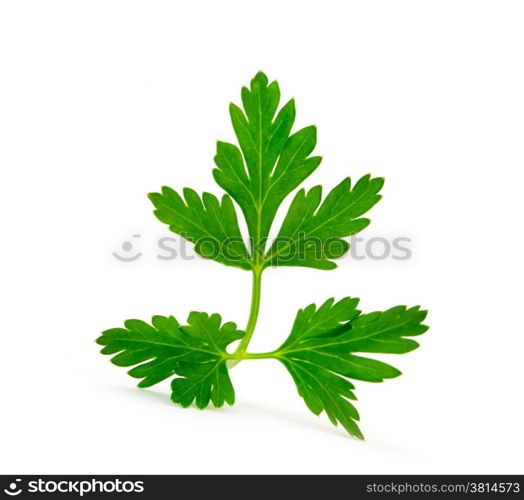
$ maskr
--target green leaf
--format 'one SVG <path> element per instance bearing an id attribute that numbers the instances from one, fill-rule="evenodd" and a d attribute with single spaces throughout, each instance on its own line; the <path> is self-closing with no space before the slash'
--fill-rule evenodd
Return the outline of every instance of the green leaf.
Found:
<path id="1" fill-rule="evenodd" d="M 228 370 L 243 360 L 276 358 L 284 364 L 295 382 L 300 395 L 314 414 L 325 412 L 334 425 L 340 424 L 353 436 L 364 438 L 358 426 L 359 415 L 352 401 L 356 399 L 352 380 L 378 382 L 398 376 L 400 372 L 389 364 L 361 355 L 365 353 L 406 353 L 419 346 L 411 337 L 424 333 L 428 328 L 422 324 L 427 312 L 399 306 L 383 312 L 363 314 L 357 309 L 358 299 L 348 297 L 337 302 L 331 298 L 318 308 L 313 304 L 298 312 L 289 336 L 278 350 L 262 353 L 248 353 L 248 346 L 254 334 L 260 309 L 262 273 L 269 266 L 300 266 L 321 269 L 334 269 L 336 260 L 348 251 L 349 243 L 343 239 L 364 229 L 371 221 L 362 216 L 379 201 L 384 179 L 364 176 L 353 187 L 349 176 L 322 198 L 322 186 L 316 186 L 308 191 L 301 189 L 296 193 L 273 245 L 266 242 L 281 203 L 320 165 L 321 157 L 311 156 L 316 144 L 316 127 L 308 126 L 292 133 L 295 117 L 295 104 L 293 98 L 280 108 L 280 90 L 277 82 L 270 83 L 264 73 L 259 72 L 241 92 L 242 107 L 231 104 L 229 110 L 238 145 L 218 141 L 213 176 L 226 193 L 221 200 L 209 193 L 199 194 L 187 188 L 180 194 L 167 186 L 149 196 L 155 207 L 155 215 L 173 231 L 195 244 L 195 251 L 206 258 L 253 272 L 251 304 L 245 332 L 239 331 L 234 323 L 222 323 L 219 314 L 191 313 L 185 326 L 181 326 L 174 317 L 154 316 L 151 325 L 139 320 L 125 321 L 125 327 L 105 331 L 96 341 L 103 346 L 102 353 L 112 355 L 112 362 L 119 366 L 133 367 L 128 374 L 140 380 L 139 387 L 147 387 L 172 377 L 172 400 L 185 407 L 194 403 L 202 409 L 211 403 L 218 407 L 226 403 L 233 404 L 235 396 Z M 250 248 L 243 242 L 234 201 L 239 206 L 247 224 Z M 233 342 L 240 339 L 235 351 L 229 354 L 226 349 Z"/>
<path id="2" fill-rule="evenodd" d="M 309 157 L 316 144 L 316 128 L 312 126 L 304 128 L 290 136 L 295 117 L 295 101 L 291 100 L 276 113 L 280 100 L 280 90 L 277 82 L 269 83 L 267 77 L 260 72 L 252 79 L 250 88 L 242 88 L 242 98 L 243 110 L 234 104 L 230 104 L 230 113 L 232 122 L 240 147 L 224 142 L 218 142 L 215 160 L 217 167 L 213 172 L 216 181 L 240 206 L 245 216 L 252 243 L 253 253 L 263 252 L 270 228 L 278 208 L 286 196 L 316 169 L 320 163 L 321 157 Z"/>
<path id="3" fill-rule="evenodd" d="M 362 439 L 362 434 L 357 424 L 359 417 L 357 410 L 349 400 L 355 400 L 354 386 L 348 379 L 378 382 L 401 375 L 397 369 L 383 362 L 360 356 L 354 353 L 406 353 L 418 347 L 418 343 L 409 337 L 420 335 L 429 328 L 422 324 L 427 312 L 415 307 L 398 306 L 385 311 L 361 315 L 357 309 L 358 299 L 347 297 L 337 303 L 331 298 L 318 308 L 313 304 L 298 312 L 290 336 L 274 354 L 286 367 L 294 380 L 299 393 L 310 410 L 318 416 L 324 410 L 334 425 L 341 424 L 349 434 Z"/>
<path id="4" fill-rule="evenodd" d="M 366 174 L 351 188 L 351 178 L 345 179 L 331 191 L 322 203 L 322 186 L 317 186 L 307 192 L 302 188 L 296 195 L 290 206 L 279 233 L 265 259 L 265 266 L 301 266 L 322 269 L 332 269 L 338 266 L 331 260 L 341 257 L 349 250 L 349 244 L 340 238 L 354 235 L 369 225 L 370 219 L 360 217 L 375 205 L 382 197 L 378 194 L 384 183 L 383 178 L 372 178 Z"/>
<path id="5" fill-rule="evenodd" d="M 215 407 L 221 407 L 226 402 L 231 405 L 234 403 L 234 390 L 227 370 L 226 361 L 230 357 L 225 349 L 228 345 L 244 336 L 244 332 L 237 329 L 235 324 L 230 322 L 221 325 L 221 317 L 217 314 L 209 315 L 202 312 L 192 312 L 188 318 L 188 325 L 182 327 L 174 317 L 153 316 L 152 325 L 139 320 L 129 320 L 125 322 L 125 328 L 117 328 L 104 331 L 96 342 L 104 347 L 101 352 L 109 355 L 116 354 L 110 361 L 116 365 L 125 367 L 136 366 L 127 373 L 133 377 L 140 379 L 138 387 L 149 387 L 176 374 L 180 376 L 172 381 L 172 400 L 187 408 L 194 400 L 198 408 L 205 408 L 211 401 Z"/>
<path id="6" fill-rule="evenodd" d="M 249 253 L 244 243 L 238 224 L 236 212 L 230 197 L 224 194 L 221 202 L 213 195 L 209 193 L 204 193 L 202 198 L 192 189 L 187 188 L 183 189 L 184 199 L 175 191 L 168 187 L 163 187 L 161 193 L 150 193 L 149 197 L 156 208 L 154 212 L 159 220 L 169 225 L 170 230 L 195 244 L 195 251 L 203 257 L 213 259 L 224 264 L 248 270 L 252 268 Z"/>

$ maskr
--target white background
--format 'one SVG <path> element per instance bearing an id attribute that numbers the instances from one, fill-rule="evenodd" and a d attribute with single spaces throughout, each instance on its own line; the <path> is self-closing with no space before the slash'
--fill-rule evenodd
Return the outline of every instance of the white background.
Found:
<path id="1" fill-rule="evenodd" d="M 0 180 L 1 251 L 0 473 L 523 473 L 523 263 L 524 4 L 518 1 L 219 1 L 89 1 L 2 1 L 0 8 Z M 270 270 L 265 273 L 261 317 L 252 345 L 253 351 L 275 348 L 287 335 L 297 308 L 331 297 L 360 296 L 365 312 L 402 304 L 428 307 L 430 331 L 421 338 L 422 348 L 407 355 L 388 358 L 405 375 L 382 384 L 357 383 L 358 405 L 367 442 L 359 442 L 308 411 L 284 368 L 271 360 L 243 363 L 231 372 L 238 400 L 234 407 L 207 411 L 180 408 L 170 402 L 167 383 L 149 391 L 134 388 L 135 381 L 101 355 L 94 341 L 99 332 L 131 317 L 148 319 L 154 314 L 174 314 L 182 321 L 190 310 L 217 312 L 243 326 L 248 316 L 250 274 L 209 261 L 158 261 L 155 240 L 169 233 L 154 217 L 146 194 L 164 184 L 221 193 L 210 176 L 216 139 L 233 140 L 227 108 L 259 68 L 280 82 L 284 97 L 297 99 L 297 126 L 318 124 L 318 152 L 325 160 L 305 186 L 321 183 L 330 188 L 348 174 L 355 178 L 369 172 L 387 177 L 383 200 L 371 212 L 372 223 L 363 236 L 411 237 L 412 260 L 341 260 L 338 270 L 327 272 L 297 268 Z M 136 233 L 135 245 L 144 255 L 132 264 L 118 262 L 111 254 Z"/>

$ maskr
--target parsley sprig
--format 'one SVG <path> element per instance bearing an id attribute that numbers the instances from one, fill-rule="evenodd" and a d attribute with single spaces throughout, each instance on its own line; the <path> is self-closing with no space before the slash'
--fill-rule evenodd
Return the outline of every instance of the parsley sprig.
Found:
<path id="1" fill-rule="evenodd" d="M 239 361 L 272 358 L 281 362 L 289 372 L 308 408 L 317 416 L 324 411 L 334 425 L 341 424 L 350 435 L 364 438 L 357 424 L 359 415 L 352 401 L 356 400 L 352 380 L 378 382 L 401 375 L 397 369 L 385 363 L 362 355 L 369 353 L 401 354 L 417 349 L 418 343 L 411 338 L 425 332 L 429 328 L 422 323 L 427 314 L 418 307 L 397 306 L 382 312 L 363 314 L 357 308 L 359 299 L 347 297 L 337 302 L 331 297 L 318 308 L 312 304 L 298 311 L 289 336 L 278 349 L 265 353 L 250 353 L 248 347 L 256 327 L 260 307 L 262 275 L 267 267 L 298 266 L 329 270 L 337 267 L 334 261 L 346 253 L 350 246 L 344 238 L 355 234 L 367 227 L 371 220 L 361 217 L 380 200 L 384 180 L 366 175 L 353 184 L 348 176 L 323 198 L 321 185 L 308 190 L 301 189 L 296 193 L 274 241 L 268 242 L 268 236 L 280 204 L 321 164 L 321 157 L 312 155 L 316 142 L 316 127 L 310 126 L 292 133 L 295 116 L 295 103 L 292 99 L 279 109 L 280 91 L 277 81 L 270 83 L 263 73 L 259 72 L 241 94 L 243 109 L 232 103 L 229 112 L 239 145 L 218 141 L 213 178 L 226 192 L 221 199 L 210 193 L 199 194 L 188 187 L 180 193 L 168 187 L 149 195 L 158 219 L 168 225 L 170 230 L 191 242 L 202 257 L 251 272 L 253 277 L 251 309 L 245 330 L 238 330 L 234 322 L 223 323 L 220 315 L 192 311 L 183 326 L 174 317 L 154 316 L 151 324 L 138 320 L 127 320 L 124 327 L 104 331 L 98 339 L 103 354 L 114 355 L 111 360 L 116 366 L 133 367 L 128 374 L 140 380 L 139 387 L 148 387 L 171 377 L 172 400 L 185 408 L 194 403 L 199 408 L 234 403 L 235 395 L 229 372 Z M 240 208 L 248 227 L 249 245 L 245 242 L 239 226 L 236 205 Z M 227 349 L 238 340 L 236 350 Z"/>

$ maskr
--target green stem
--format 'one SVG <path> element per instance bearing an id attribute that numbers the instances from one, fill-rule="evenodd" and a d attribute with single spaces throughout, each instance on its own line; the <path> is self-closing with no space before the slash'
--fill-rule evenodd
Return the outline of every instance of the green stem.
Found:
<path id="1" fill-rule="evenodd" d="M 257 353 L 253 353 L 245 352 L 236 354 L 236 352 L 230 355 L 229 360 L 239 362 L 245 359 L 274 359 L 279 358 L 280 351 L 273 351 L 269 352 Z"/>
<path id="2" fill-rule="evenodd" d="M 263 269 L 258 267 L 253 268 L 253 272 L 252 295 L 250 312 L 244 336 L 233 354 L 234 358 L 228 361 L 228 368 L 231 368 L 237 364 L 243 359 L 247 358 L 246 354 L 247 348 L 250 342 L 254 332 L 258 318 L 261 296 L 261 277 Z"/>

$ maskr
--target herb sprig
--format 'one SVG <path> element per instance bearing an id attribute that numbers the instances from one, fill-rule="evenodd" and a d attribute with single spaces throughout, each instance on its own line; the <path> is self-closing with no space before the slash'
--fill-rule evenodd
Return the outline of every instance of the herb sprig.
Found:
<path id="1" fill-rule="evenodd" d="M 401 354 L 417 349 L 418 343 L 411 338 L 425 332 L 429 328 L 422 324 L 427 312 L 415 307 L 396 306 L 383 312 L 363 314 L 357 308 L 359 299 L 347 297 L 337 302 L 331 297 L 319 307 L 312 304 L 298 311 L 289 336 L 278 349 L 264 353 L 247 352 L 256 326 L 260 307 L 262 274 L 267 267 L 298 266 L 329 270 L 337 267 L 334 261 L 346 253 L 350 246 L 343 238 L 353 235 L 367 227 L 371 220 L 361 217 L 380 200 L 384 180 L 366 175 L 353 184 L 348 176 L 323 198 L 321 186 L 299 190 L 294 197 L 275 240 L 270 244 L 268 236 L 280 204 L 321 164 L 321 156 L 311 156 L 316 144 L 316 127 L 310 126 L 292 133 L 295 116 L 295 104 L 293 98 L 279 109 L 280 91 L 277 81 L 270 83 L 264 73 L 259 72 L 241 94 L 243 108 L 230 104 L 230 116 L 239 145 L 218 141 L 213 178 L 226 192 L 221 199 L 210 193 L 199 194 L 188 188 L 179 193 L 168 187 L 149 195 L 159 220 L 169 225 L 170 230 L 193 243 L 201 256 L 251 272 L 253 277 L 251 310 L 245 330 L 238 330 L 234 322 L 223 323 L 220 315 L 192 311 L 183 326 L 174 317 L 154 316 L 151 324 L 138 320 L 126 320 L 125 327 L 105 330 L 97 340 L 114 365 L 133 368 L 127 373 L 140 380 L 138 387 L 148 387 L 173 376 L 171 399 L 185 408 L 194 403 L 199 408 L 234 403 L 235 394 L 228 371 L 242 360 L 274 358 L 281 362 L 289 372 L 308 408 L 317 416 L 324 411 L 334 425 L 341 424 L 349 434 L 362 439 L 363 435 L 358 426 L 359 415 L 352 401 L 356 400 L 352 380 L 378 382 L 401 375 L 395 367 L 362 355 L 369 353 Z M 239 227 L 235 202 L 240 208 L 248 228 L 249 246 L 245 242 Z M 227 350 L 235 341 L 239 341 L 235 350 Z"/>

